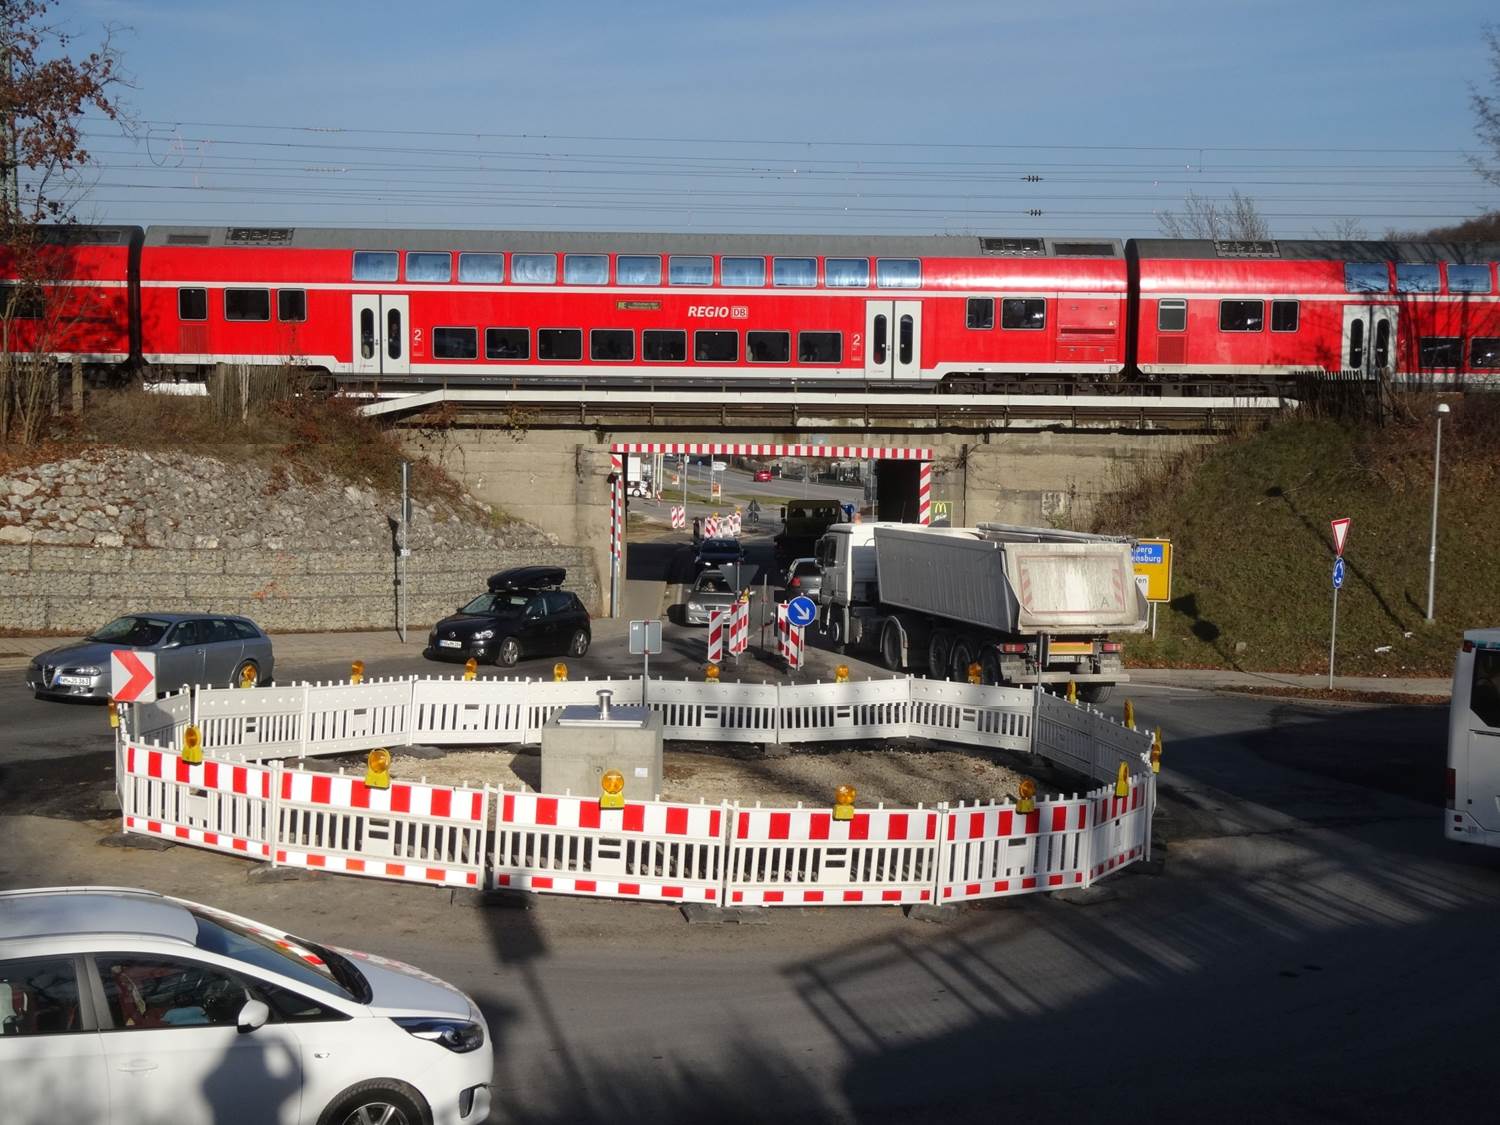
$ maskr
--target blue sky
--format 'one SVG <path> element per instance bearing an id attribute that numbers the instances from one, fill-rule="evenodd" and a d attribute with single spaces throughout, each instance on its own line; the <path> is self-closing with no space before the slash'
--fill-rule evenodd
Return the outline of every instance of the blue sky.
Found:
<path id="1" fill-rule="evenodd" d="M 213 6 L 169 0 L 76 0 L 64 14 L 84 37 L 111 21 L 135 86 L 126 95 L 139 125 L 135 139 L 92 121 L 89 136 L 100 165 L 81 215 L 106 221 L 652 230 L 1154 234 L 1158 209 L 1179 208 L 1186 190 L 1217 198 L 1236 187 L 1255 198 L 1280 237 L 1307 235 L 1355 218 L 1371 233 L 1436 226 L 1500 205 L 1500 195 L 1467 170 L 1461 154 L 1474 148 L 1468 83 L 1490 80 L 1481 24 L 1499 18 L 1492 2 L 1171 0 L 1046 2 L 678 3 L 279 3 Z"/>

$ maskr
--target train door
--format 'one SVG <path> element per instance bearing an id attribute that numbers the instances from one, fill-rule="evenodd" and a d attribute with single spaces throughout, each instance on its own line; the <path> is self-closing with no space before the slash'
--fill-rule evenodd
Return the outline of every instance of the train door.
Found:
<path id="1" fill-rule="evenodd" d="M 1394 373 L 1396 360 L 1396 333 L 1398 308 L 1390 305 L 1351 305 L 1345 307 L 1340 365 L 1343 370 L 1357 372 L 1370 379 L 1382 373 Z"/>
<path id="2" fill-rule="evenodd" d="M 866 301 L 866 328 L 865 371 L 867 379 L 884 377 L 905 381 L 918 381 L 921 371 L 920 349 L 922 305 L 920 301 Z"/>
<path id="3" fill-rule="evenodd" d="M 409 298 L 405 295 L 383 294 L 356 294 L 353 298 L 353 370 L 355 374 L 378 375 L 408 374 L 410 369 L 409 348 Z"/>

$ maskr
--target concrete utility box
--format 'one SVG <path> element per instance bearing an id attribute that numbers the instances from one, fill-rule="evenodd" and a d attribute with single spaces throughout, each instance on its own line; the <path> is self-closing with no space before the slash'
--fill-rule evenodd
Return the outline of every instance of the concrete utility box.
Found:
<path id="1" fill-rule="evenodd" d="M 610 692 L 600 691 L 601 706 L 578 705 L 565 707 L 546 724 L 541 733 L 541 791 L 548 794 L 571 794 L 593 798 L 601 792 L 600 780 L 607 770 L 616 769 L 624 776 L 624 797 L 630 801 L 655 800 L 660 791 L 663 777 L 663 740 L 661 719 L 645 705 L 609 705 Z"/>

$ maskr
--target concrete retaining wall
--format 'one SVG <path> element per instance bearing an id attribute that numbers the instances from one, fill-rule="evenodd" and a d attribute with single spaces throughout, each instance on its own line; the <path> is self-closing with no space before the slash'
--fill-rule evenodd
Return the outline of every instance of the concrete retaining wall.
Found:
<path id="1" fill-rule="evenodd" d="M 113 617 L 126 612 L 214 611 L 243 614 L 269 630 L 379 629 L 396 625 L 395 562 L 389 552 L 323 550 L 298 552 L 249 549 L 180 549 L 84 547 L 49 545 L 0 545 L 0 628 L 53 631 L 74 634 L 98 627 Z M 426 627 L 483 590 L 488 575 L 510 567 L 541 564 L 566 566 L 569 586 L 590 607 L 602 600 L 593 558 L 588 550 L 571 547 L 539 547 L 498 551 L 477 549 L 414 551 L 408 562 L 409 627 Z"/>

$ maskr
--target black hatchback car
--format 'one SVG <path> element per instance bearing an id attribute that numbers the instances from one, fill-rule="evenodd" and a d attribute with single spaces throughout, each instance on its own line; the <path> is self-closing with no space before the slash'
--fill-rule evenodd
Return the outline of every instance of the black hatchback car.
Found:
<path id="1" fill-rule="evenodd" d="M 592 643 L 589 613 L 575 594 L 559 588 L 567 577 L 564 567 L 533 566 L 513 569 L 491 576 L 487 591 L 460 608 L 457 613 L 438 622 L 431 631 L 424 655 L 429 659 L 462 662 L 471 659 L 513 667 L 523 656 L 560 655 L 583 657 Z"/>

